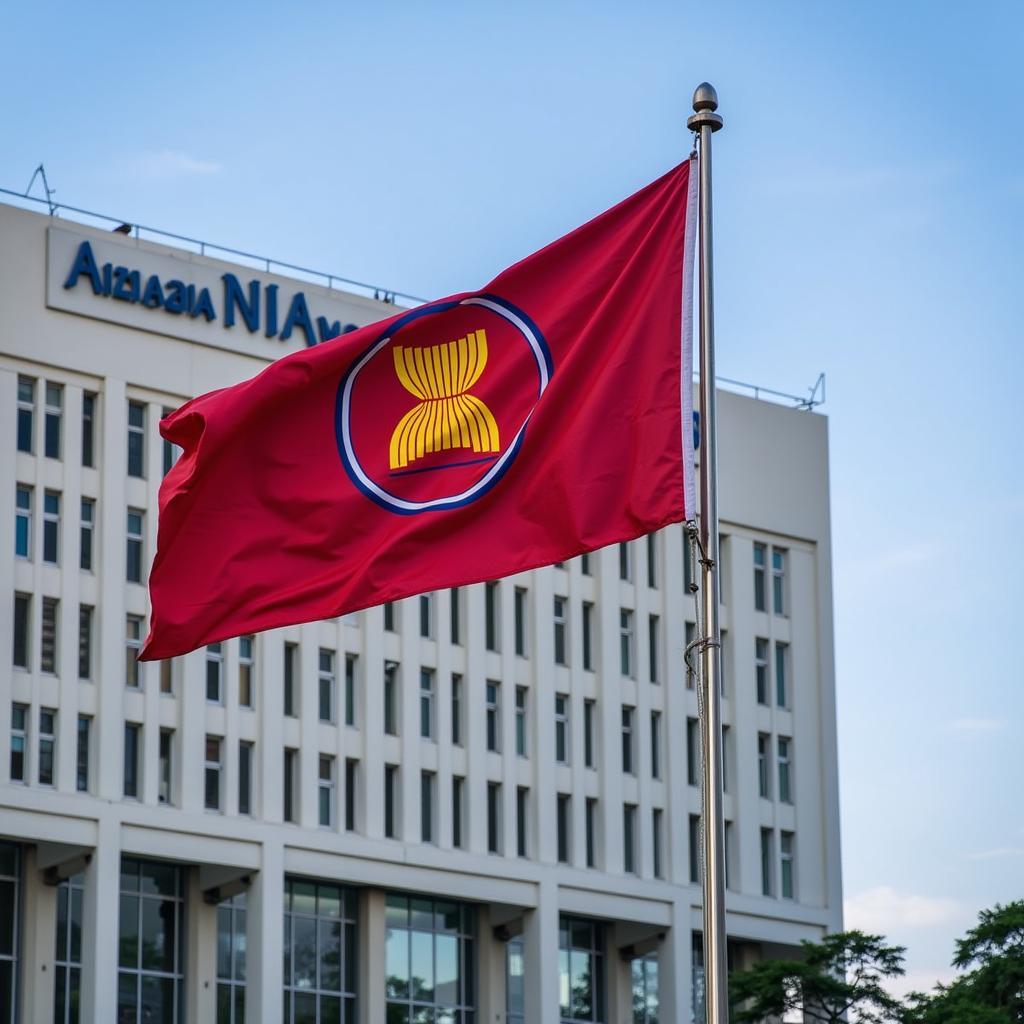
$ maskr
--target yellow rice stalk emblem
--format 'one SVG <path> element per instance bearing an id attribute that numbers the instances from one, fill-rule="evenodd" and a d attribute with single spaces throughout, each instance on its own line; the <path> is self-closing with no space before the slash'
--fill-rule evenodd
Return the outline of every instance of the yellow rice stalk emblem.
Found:
<path id="1" fill-rule="evenodd" d="M 476 330 L 455 341 L 419 348 L 395 346 L 393 350 L 395 369 L 401 384 L 418 400 L 418 404 L 403 416 L 392 434 L 390 445 L 390 469 L 401 469 L 425 454 L 461 448 L 483 453 L 499 452 L 499 432 L 494 416 L 480 399 L 468 393 L 484 371 L 488 356 L 486 331 Z"/>

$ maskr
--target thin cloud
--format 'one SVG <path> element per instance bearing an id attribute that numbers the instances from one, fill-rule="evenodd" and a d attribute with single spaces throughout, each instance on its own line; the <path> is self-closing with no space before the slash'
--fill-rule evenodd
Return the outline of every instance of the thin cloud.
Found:
<path id="1" fill-rule="evenodd" d="M 877 886 L 844 901 L 845 927 L 883 935 L 902 929 L 932 927 L 953 922 L 962 915 L 962 907 L 957 901 L 944 897 L 936 897 L 900 892 L 890 886 Z"/>
<path id="2" fill-rule="evenodd" d="M 969 859 L 980 861 L 997 860 L 1011 858 L 1024 857 L 1024 847 L 997 847 L 991 849 L 968 854 Z"/>
<path id="3" fill-rule="evenodd" d="M 956 719 L 949 723 L 949 731 L 959 736 L 967 738 L 975 738 L 994 735 L 1001 732 L 1007 728 L 1008 724 L 1006 719 L 991 717 L 965 717 Z"/>
<path id="4" fill-rule="evenodd" d="M 219 162 L 199 159 L 183 152 L 171 150 L 162 150 L 140 155 L 133 162 L 137 173 L 146 177 L 163 179 L 212 175 L 220 173 L 224 168 Z"/>

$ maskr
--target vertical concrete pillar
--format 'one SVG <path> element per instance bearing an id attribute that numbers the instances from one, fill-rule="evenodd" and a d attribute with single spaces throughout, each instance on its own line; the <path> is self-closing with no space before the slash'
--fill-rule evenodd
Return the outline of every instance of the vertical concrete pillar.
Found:
<path id="1" fill-rule="evenodd" d="M 251 1024 L 280 1024 L 282 1009 L 284 937 L 283 920 L 284 894 L 284 852 L 282 843 L 264 842 L 260 871 L 254 875 L 247 902 L 247 1018 Z"/>
<path id="2" fill-rule="evenodd" d="M 25 846 L 23 860 L 23 918 L 21 981 L 22 980 L 22 1013 L 24 1021 L 48 1021 L 53 1019 L 54 1008 L 54 966 L 56 911 L 56 888 L 44 884 L 36 865 L 35 849 Z"/>
<path id="3" fill-rule="evenodd" d="M 215 907 L 205 904 L 200 886 L 200 872 L 196 866 L 188 871 L 187 877 L 185 922 L 186 926 L 186 1019 L 189 1024 L 203 1024 L 216 1019 L 217 924 Z"/>
<path id="4" fill-rule="evenodd" d="M 686 900 L 674 902 L 672 926 L 666 933 L 658 951 L 658 984 L 659 1020 L 667 1024 L 688 1024 L 691 1018 L 692 962 L 692 935 L 690 921 L 691 908 Z"/>
<path id="5" fill-rule="evenodd" d="M 119 823 L 115 820 L 100 819 L 100 837 L 85 873 L 85 887 L 83 905 L 81 1021 L 112 1021 L 116 1019 L 118 953 L 120 864 Z"/>
<path id="6" fill-rule="evenodd" d="M 557 1024 L 559 1012 L 559 923 L 557 886 L 552 880 L 539 882 L 537 908 L 525 912 L 523 937 L 524 945 L 525 1019 L 532 1024 Z"/>
<path id="7" fill-rule="evenodd" d="M 378 1024 L 386 1019 L 385 991 L 386 979 L 385 949 L 386 933 L 386 894 L 380 890 L 368 889 L 361 892 L 358 907 L 360 945 L 357 958 L 359 976 L 357 986 L 358 996 L 358 1024 Z"/>

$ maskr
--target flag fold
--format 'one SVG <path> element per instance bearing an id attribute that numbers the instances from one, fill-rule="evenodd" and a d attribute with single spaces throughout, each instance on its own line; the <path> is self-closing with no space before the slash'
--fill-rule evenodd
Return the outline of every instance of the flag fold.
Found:
<path id="1" fill-rule="evenodd" d="M 483 289 L 433 302 L 276 361 L 253 379 L 194 399 L 160 423 L 161 435 L 184 451 L 161 485 L 157 551 L 150 577 L 152 619 L 142 659 L 168 658 L 232 636 L 334 616 L 419 593 L 511 575 L 659 529 L 694 515 L 692 428 L 692 290 L 697 174 L 693 157 L 615 207 L 505 271 Z"/>

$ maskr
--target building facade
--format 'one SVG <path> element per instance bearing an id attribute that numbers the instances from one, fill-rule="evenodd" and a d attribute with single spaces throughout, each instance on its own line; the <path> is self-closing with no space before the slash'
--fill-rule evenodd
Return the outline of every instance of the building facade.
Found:
<path id="1" fill-rule="evenodd" d="M 682 652 L 695 627 L 690 561 L 681 527 L 512 578 L 424 596 L 325 621 L 234 639 L 165 663 L 135 661 L 148 626 L 146 574 L 156 546 L 158 484 L 178 454 L 158 436 L 159 418 L 192 396 L 248 378 L 276 357 L 391 313 L 395 307 L 365 297 L 9 206 L 0 209 L 0 1021 L 436 1024 L 683 1023 L 701 1014 L 698 705 Z M 779 953 L 842 926 L 833 658 L 827 427 L 824 417 L 723 391 L 720 396 L 723 638 L 729 941 L 732 965 Z"/>

